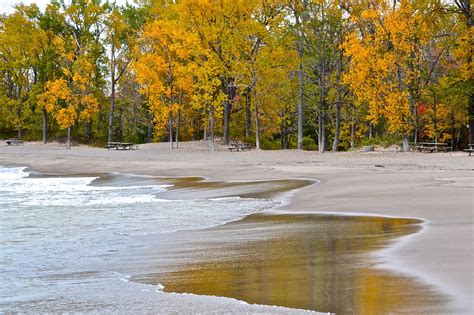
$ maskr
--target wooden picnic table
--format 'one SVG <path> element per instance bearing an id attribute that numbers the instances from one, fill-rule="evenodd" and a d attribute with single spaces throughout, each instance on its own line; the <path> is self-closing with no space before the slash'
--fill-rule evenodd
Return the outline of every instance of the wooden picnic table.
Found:
<path id="1" fill-rule="evenodd" d="M 241 143 L 233 142 L 229 144 L 228 150 L 231 151 L 241 151 L 250 150 L 252 149 L 252 145 L 247 143 Z"/>
<path id="2" fill-rule="evenodd" d="M 469 156 L 471 156 L 471 153 L 474 152 L 474 144 L 468 144 L 468 149 L 464 149 L 464 151 L 469 153 Z"/>
<path id="3" fill-rule="evenodd" d="M 449 150 L 451 148 L 449 148 L 447 143 L 436 143 L 420 142 L 419 144 L 418 142 L 416 148 L 418 152 L 431 152 L 429 153 L 438 152 L 445 152 Z"/>
<path id="4" fill-rule="evenodd" d="M 12 139 L 8 139 L 7 138 L 6 143 L 8 146 L 17 145 L 22 145 L 24 144 L 22 140 L 21 139 L 13 138 Z"/>
<path id="5" fill-rule="evenodd" d="M 132 144 L 134 143 L 118 142 L 110 142 L 104 147 L 107 148 L 109 150 L 114 148 L 117 150 L 129 150 L 138 149 L 138 145 Z"/>

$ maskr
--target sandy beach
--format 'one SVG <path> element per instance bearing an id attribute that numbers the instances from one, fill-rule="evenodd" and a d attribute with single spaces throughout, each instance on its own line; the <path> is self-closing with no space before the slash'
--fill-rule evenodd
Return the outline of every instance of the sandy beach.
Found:
<path id="1" fill-rule="evenodd" d="M 278 209 L 278 213 L 328 213 L 373 216 L 383 216 L 420 219 L 424 221 L 420 231 L 401 238 L 393 245 L 384 250 L 375 252 L 378 264 L 376 268 L 392 270 L 397 273 L 417 279 L 422 283 L 434 287 L 447 298 L 447 304 L 455 313 L 469 314 L 473 313 L 474 235 L 473 219 L 474 203 L 474 158 L 463 152 L 443 153 L 398 153 L 391 149 L 379 149 L 372 153 L 352 152 L 318 154 L 314 152 L 293 150 L 273 151 L 228 152 L 225 147 L 220 147 L 214 152 L 209 152 L 205 142 L 180 143 L 180 148 L 171 150 L 166 143 L 140 145 L 139 150 L 116 151 L 77 145 L 70 150 L 58 144 L 27 143 L 23 146 L 10 146 L 0 145 L 0 166 L 28 166 L 30 170 L 48 174 L 128 173 L 159 176 L 202 177 L 208 182 L 244 182 L 268 180 L 284 181 L 290 179 L 310 180 L 312 184 L 302 187 L 277 187 L 267 194 L 284 202 Z M 231 195 L 251 195 L 252 191 L 242 190 L 239 185 L 235 184 L 208 192 L 204 189 L 200 192 L 207 197 L 221 197 Z M 167 197 L 174 197 L 171 189 Z"/>

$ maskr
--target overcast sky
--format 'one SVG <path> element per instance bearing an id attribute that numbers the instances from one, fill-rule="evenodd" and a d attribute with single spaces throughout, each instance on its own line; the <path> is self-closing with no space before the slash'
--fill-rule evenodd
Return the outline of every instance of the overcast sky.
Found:
<path id="1" fill-rule="evenodd" d="M 3 13 L 11 13 L 13 10 L 13 6 L 18 3 L 23 2 L 24 4 L 28 4 L 35 3 L 39 6 L 41 10 L 45 10 L 44 9 L 49 0 L 22 0 L 24 1 L 16 0 L 0 0 L 0 12 Z"/>
<path id="2" fill-rule="evenodd" d="M 27 4 L 36 3 L 42 12 L 46 6 L 46 4 L 50 2 L 50 0 L 0 0 L 0 13 L 11 13 L 13 10 L 13 6 L 18 3 L 23 2 L 21 3 Z M 118 4 L 125 4 L 127 0 L 116 0 L 117 5 Z M 129 2 L 133 2 L 131 1 L 129 0 Z"/>

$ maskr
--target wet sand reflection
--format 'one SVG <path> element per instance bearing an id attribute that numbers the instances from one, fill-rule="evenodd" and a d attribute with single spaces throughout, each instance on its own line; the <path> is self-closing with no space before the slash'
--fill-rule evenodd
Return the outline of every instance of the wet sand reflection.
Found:
<path id="1" fill-rule="evenodd" d="M 134 277 L 135 281 L 165 285 L 165 291 L 230 297 L 252 303 L 282 306 L 343 314 L 375 314 L 397 312 L 441 312 L 444 298 L 432 288 L 412 278 L 372 267 L 377 262 L 369 253 L 388 246 L 396 238 L 418 232 L 421 228 L 419 220 L 375 217 L 285 214 L 267 215 L 258 214 L 249 216 L 243 220 L 206 230 L 181 233 L 181 236 L 161 240 L 152 273 L 145 273 Z"/>

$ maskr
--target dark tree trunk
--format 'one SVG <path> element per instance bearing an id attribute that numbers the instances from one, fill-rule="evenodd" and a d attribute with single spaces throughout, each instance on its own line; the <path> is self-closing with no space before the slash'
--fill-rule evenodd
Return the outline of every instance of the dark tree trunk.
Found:
<path id="1" fill-rule="evenodd" d="M 223 127 L 224 131 L 223 138 L 223 142 L 226 146 L 229 142 L 230 134 L 230 118 L 232 107 L 232 103 L 235 96 L 236 90 L 233 79 L 222 79 L 221 82 L 223 91 L 227 96 L 227 98 L 223 105 L 224 105 L 224 118 Z"/>
<path id="2" fill-rule="evenodd" d="M 224 123 L 223 127 L 224 131 L 223 138 L 223 142 L 225 145 L 229 143 L 229 131 L 230 115 L 231 107 L 230 109 L 230 104 L 229 100 L 226 100 L 224 103 Z"/>
<path id="3" fill-rule="evenodd" d="M 469 96 L 468 104 L 469 108 L 468 107 L 469 117 L 469 144 L 474 144 L 474 93 L 471 93 Z"/>
<path id="4" fill-rule="evenodd" d="M 298 72 L 298 103 L 297 107 L 298 125 L 298 133 L 297 148 L 299 149 L 303 149 L 303 65 L 301 59 L 302 55 L 302 51 L 300 54 L 300 64 Z"/>
<path id="5" fill-rule="evenodd" d="M 351 149 L 354 149 L 355 147 L 355 124 L 354 109 L 352 110 L 351 125 L 351 139 L 350 143 Z"/>
<path id="6" fill-rule="evenodd" d="M 473 12 L 471 8 L 471 0 L 456 0 L 454 2 L 459 9 L 461 14 L 465 16 L 467 27 L 472 28 L 474 24 Z M 474 92 L 470 91 L 469 95 L 468 104 L 468 109 L 469 121 L 468 125 L 469 131 L 469 144 L 474 144 Z M 467 64 L 471 64 L 473 58 L 472 53 L 467 56 Z"/>
<path id="7" fill-rule="evenodd" d="M 18 120 L 17 131 L 17 135 L 18 139 L 22 139 L 22 115 L 21 104 L 20 107 L 17 111 Z M 21 98 L 22 89 L 23 88 L 19 87 L 17 92 L 17 96 L 16 96 L 18 103 L 19 101 L 20 105 L 22 101 Z"/>
<path id="8" fill-rule="evenodd" d="M 197 139 L 198 126 L 197 119 L 195 118 L 193 118 L 193 123 L 192 121 L 193 126 L 192 139 L 192 141 L 196 141 L 198 138 Z"/>
<path id="9" fill-rule="evenodd" d="M 451 114 L 451 147 L 451 151 L 454 151 L 455 149 L 455 119 L 453 111 Z"/>
<path id="10" fill-rule="evenodd" d="M 419 127 L 418 111 L 415 103 L 413 106 L 414 124 L 414 128 L 413 141 L 415 145 L 418 143 L 419 135 Z"/>
<path id="11" fill-rule="evenodd" d="M 67 149 L 71 149 L 71 126 L 68 126 L 67 131 Z"/>
<path id="12" fill-rule="evenodd" d="M 255 133 L 256 149 L 259 150 L 260 150 L 260 142 L 259 135 L 260 137 L 259 122 L 259 114 L 258 103 L 256 100 L 256 90 L 254 87 L 253 91 L 254 93 L 255 113 L 254 111 L 255 119 Z"/>
<path id="13" fill-rule="evenodd" d="M 251 91 L 250 87 L 248 87 L 246 88 L 245 97 L 246 104 L 245 111 L 245 118 L 246 116 L 245 125 L 245 137 L 248 138 L 250 137 L 251 125 Z"/>
<path id="14" fill-rule="evenodd" d="M 22 125 L 20 121 L 18 124 L 18 126 L 17 135 L 18 139 L 22 139 Z"/>
<path id="15" fill-rule="evenodd" d="M 339 142 L 340 134 L 340 121 L 342 102 L 342 95 L 339 91 L 338 100 L 336 104 L 336 108 L 335 127 L 335 133 L 333 142 L 332 151 L 338 151 Z"/>
<path id="16" fill-rule="evenodd" d="M 438 142 L 438 136 L 437 119 L 437 109 L 436 98 L 434 98 L 433 101 L 433 121 L 434 135 L 434 139 L 433 139 L 435 143 Z"/>
<path id="17" fill-rule="evenodd" d="M 87 140 L 91 140 L 92 138 L 92 120 L 88 120 L 90 121 L 86 121 L 84 125 L 85 131 L 85 137 Z"/>
<path id="18" fill-rule="evenodd" d="M 288 125 L 284 122 L 282 122 L 281 125 L 281 149 L 289 149 L 289 134 Z"/>
<path id="19" fill-rule="evenodd" d="M 42 108 L 42 127 L 43 144 L 46 144 L 47 142 L 47 112 L 45 108 Z"/>
<path id="20" fill-rule="evenodd" d="M 118 122 L 118 127 L 117 134 L 120 140 L 123 140 L 124 136 L 123 119 L 123 108 L 120 107 L 119 109 Z"/>
<path id="21" fill-rule="evenodd" d="M 324 98 L 322 104 L 322 106 L 319 117 L 319 142 L 318 149 L 320 153 L 323 153 L 327 151 L 328 147 L 328 138 L 326 122 L 326 114 L 327 116 L 326 109 L 326 104 Z"/>
<path id="22" fill-rule="evenodd" d="M 214 151 L 215 150 L 214 135 L 214 108 L 211 106 L 209 113 L 209 128 L 210 134 L 209 145 L 209 149 L 210 151 Z M 206 136 L 206 132 L 204 132 L 205 137 Z"/>
<path id="23" fill-rule="evenodd" d="M 154 116 L 152 113 L 149 118 L 147 132 L 146 143 L 151 143 L 153 133 L 154 123 L 153 125 Z"/>

